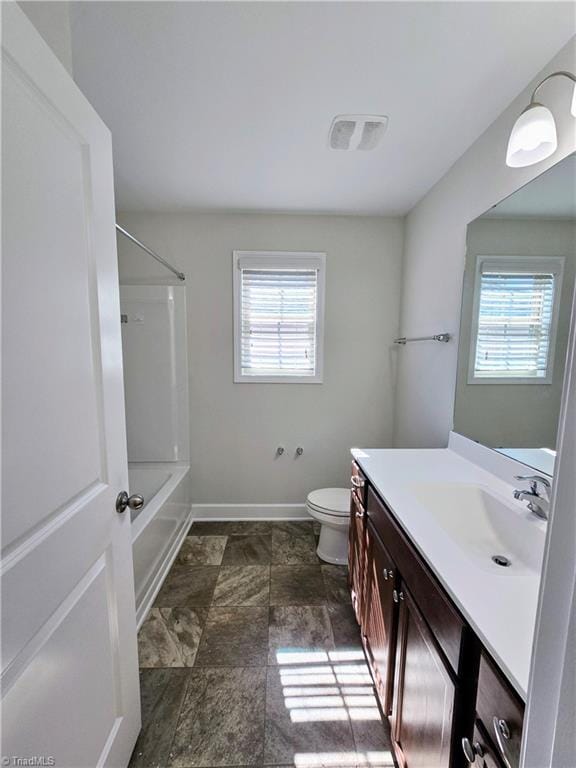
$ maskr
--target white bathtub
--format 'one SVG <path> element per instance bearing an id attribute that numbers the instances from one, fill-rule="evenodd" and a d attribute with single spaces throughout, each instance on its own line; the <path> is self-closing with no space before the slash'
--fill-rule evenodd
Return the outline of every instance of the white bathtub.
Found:
<path id="1" fill-rule="evenodd" d="M 137 622 L 139 628 L 146 616 L 177 553 L 191 523 L 191 503 L 189 481 L 189 465 L 177 462 L 164 463 L 129 463 L 129 493 L 141 493 L 145 501 L 144 507 L 132 515 L 132 536 Z"/>

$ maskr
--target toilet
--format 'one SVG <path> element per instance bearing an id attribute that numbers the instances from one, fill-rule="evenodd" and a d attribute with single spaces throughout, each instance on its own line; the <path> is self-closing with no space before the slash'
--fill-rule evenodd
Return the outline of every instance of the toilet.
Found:
<path id="1" fill-rule="evenodd" d="M 313 491 L 307 496 L 306 507 L 309 514 L 322 525 L 317 551 L 317 555 L 321 559 L 331 564 L 344 565 L 348 563 L 348 535 L 350 508 L 350 490 L 345 488 L 325 488 Z"/>

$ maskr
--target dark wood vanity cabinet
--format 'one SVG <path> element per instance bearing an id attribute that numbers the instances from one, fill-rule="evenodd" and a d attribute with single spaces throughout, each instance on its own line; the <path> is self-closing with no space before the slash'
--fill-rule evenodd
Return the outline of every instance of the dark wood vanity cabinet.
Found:
<path id="1" fill-rule="evenodd" d="M 363 640 L 365 649 L 373 671 L 375 685 L 383 712 L 387 715 L 391 714 L 394 671 L 394 656 L 397 626 L 398 600 L 398 588 L 397 571 L 393 561 L 372 525 L 368 522 L 366 529 L 367 557 L 366 556 L 367 569 L 363 629 Z"/>
<path id="2" fill-rule="evenodd" d="M 408 768 L 413 765 L 447 768 L 451 765 L 452 734 L 456 693 L 456 683 L 438 648 L 432 633 L 419 609 L 407 588 L 403 586 L 399 594 L 400 605 L 395 670 L 396 681 L 391 722 L 392 740 L 400 768 Z"/>
<path id="3" fill-rule="evenodd" d="M 349 567 L 350 589 L 366 652 L 383 712 L 390 720 L 393 749 L 400 768 L 464 768 L 472 761 L 475 768 L 507 768 L 518 767 L 523 714 L 523 705 L 480 643 L 478 639 L 401 528 L 394 516 L 354 463 L 352 480 Z"/>

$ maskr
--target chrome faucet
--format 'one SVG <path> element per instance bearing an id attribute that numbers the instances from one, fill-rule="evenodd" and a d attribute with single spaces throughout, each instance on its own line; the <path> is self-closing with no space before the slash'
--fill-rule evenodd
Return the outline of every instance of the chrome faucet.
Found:
<path id="1" fill-rule="evenodd" d="M 523 501 L 528 501 L 528 509 L 538 517 L 544 520 L 548 520 L 550 501 L 551 485 L 548 479 L 539 475 L 531 475 L 529 476 L 515 476 L 515 480 L 528 481 L 530 484 L 530 490 L 514 490 L 513 495 L 515 499 Z M 539 492 L 539 484 L 544 490 L 543 496 Z"/>

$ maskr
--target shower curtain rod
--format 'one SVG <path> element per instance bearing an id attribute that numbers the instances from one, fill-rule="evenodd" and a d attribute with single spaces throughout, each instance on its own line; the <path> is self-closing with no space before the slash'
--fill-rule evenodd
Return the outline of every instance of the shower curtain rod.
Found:
<path id="1" fill-rule="evenodd" d="M 185 281 L 185 274 L 175 268 L 168 262 L 145 245 L 134 236 L 123 228 L 116 222 L 116 230 L 122 234 L 164 266 L 176 275 L 181 281 Z"/>

